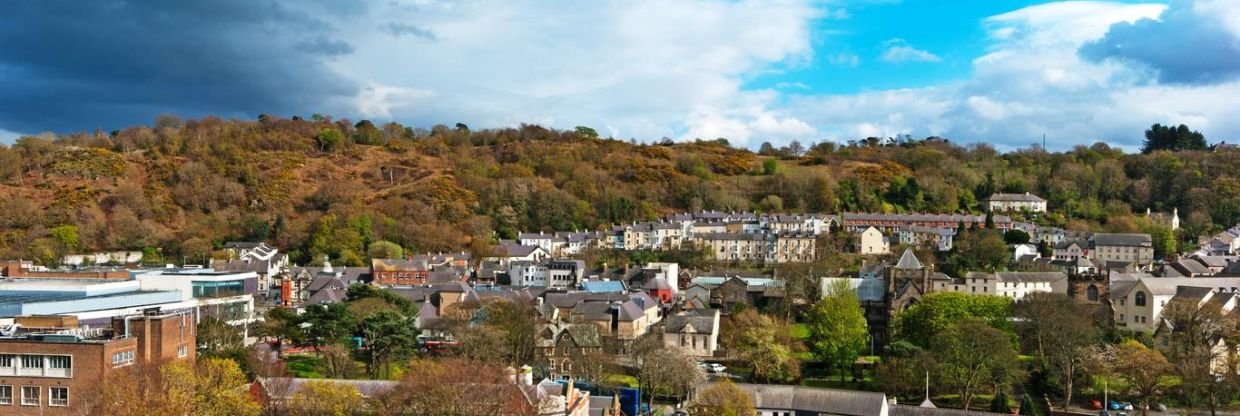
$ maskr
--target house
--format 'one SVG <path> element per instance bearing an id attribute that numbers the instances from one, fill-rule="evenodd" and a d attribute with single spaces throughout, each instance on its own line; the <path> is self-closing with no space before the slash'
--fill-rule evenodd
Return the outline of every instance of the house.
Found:
<path id="1" fill-rule="evenodd" d="M 597 325 L 590 323 L 573 323 L 557 321 L 540 325 L 535 343 L 535 354 L 539 363 L 545 368 L 547 374 L 554 378 L 561 376 L 572 376 L 572 363 L 575 358 L 603 351 L 603 341 L 600 335 L 600 329 Z"/>
<path id="2" fill-rule="evenodd" d="M 506 267 L 511 261 L 525 261 L 536 262 L 551 258 L 550 251 L 538 246 L 524 245 L 509 243 L 503 243 L 492 248 L 493 256 L 482 259 L 484 261 L 492 261 L 496 262 L 502 267 Z"/>
<path id="3" fill-rule="evenodd" d="M 1164 265 L 1164 277 L 1204 277 L 1213 275 L 1214 273 L 1211 269 L 1201 262 L 1194 258 L 1181 258 Z"/>
<path id="4" fill-rule="evenodd" d="M 1015 262 L 1025 258 L 1040 258 L 1041 256 L 1037 246 L 1033 244 L 1016 244 L 1013 248 L 1013 261 Z"/>
<path id="5" fill-rule="evenodd" d="M 959 285 L 952 283 L 953 290 L 964 293 L 990 295 L 1008 297 L 1015 300 L 1020 300 L 1033 293 L 1051 293 L 1056 291 L 1057 282 L 1068 280 L 1068 274 L 1061 272 L 995 272 L 991 273 L 977 272 L 968 272 L 964 278 L 960 280 Z M 967 287 L 968 291 L 963 289 Z"/>
<path id="6" fill-rule="evenodd" d="M 662 310 L 660 303 L 643 292 L 633 292 L 621 294 L 605 293 L 570 292 L 568 293 L 546 293 L 543 298 L 542 311 L 543 315 L 559 321 L 577 323 L 589 323 L 597 326 L 606 352 L 613 353 L 627 353 L 631 343 L 639 337 L 647 333 L 652 326 L 660 322 Z"/>
<path id="7" fill-rule="evenodd" d="M 996 193 L 991 195 L 983 200 L 984 208 L 989 211 L 999 211 L 1003 212 L 1012 211 L 1043 212 L 1047 212 L 1047 205 L 1046 200 L 1027 192 L 1023 194 L 1007 193 Z"/>
<path id="8" fill-rule="evenodd" d="M 883 232 L 894 233 L 901 227 L 910 226 L 919 226 L 941 228 L 958 228 L 961 224 L 970 228 L 981 228 L 985 226 L 987 216 L 981 215 L 941 214 L 923 214 L 919 213 L 907 214 L 859 213 L 843 213 L 840 217 L 840 222 L 843 228 L 851 232 L 860 232 L 871 226 L 878 228 Z M 1003 230 L 1013 229 L 1014 223 L 1009 216 L 995 214 L 991 218 L 996 229 Z"/>
<path id="9" fill-rule="evenodd" d="M 1154 225 L 1167 228 L 1173 231 L 1180 228 L 1180 219 L 1178 215 L 1178 208 L 1174 208 L 1170 214 L 1159 212 L 1152 212 L 1148 207 L 1145 214 L 1145 215 Z"/>
<path id="10" fill-rule="evenodd" d="M 542 287 L 563 289 L 579 287 L 583 278 L 585 266 L 584 261 L 578 260 L 557 260 L 533 262 L 523 260 L 510 262 L 508 272 L 512 284 L 519 286 Z"/>
<path id="11" fill-rule="evenodd" d="M 890 253 L 890 246 L 888 240 L 879 229 L 873 226 L 869 226 L 857 236 L 858 241 L 857 245 L 859 254 L 868 255 L 885 255 Z"/>
<path id="12" fill-rule="evenodd" d="M 696 236 L 697 241 L 709 252 L 713 254 L 716 261 L 737 262 L 763 262 L 767 256 L 767 236 L 762 234 L 742 233 L 729 232 L 725 233 L 704 234 Z"/>
<path id="13" fill-rule="evenodd" d="M 1213 374 L 1224 374 L 1229 371 L 1237 371 L 1230 364 L 1240 356 L 1236 345 L 1229 345 L 1225 334 L 1216 332 L 1207 339 L 1195 338 L 1201 335 L 1185 333 L 1185 328 L 1177 328 L 1177 322 L 1171 319 L 1165 317 L 1160 320 L 1153 334 L 1155 346 L 1168 356 L 1174 356 L 1183 345 L 1177 342 L 1176 338 L 1192 337 L 1191 342 L 1203 343 L 1197 346 L 1210 348 L 1212 355 L 1211 370 Z M 1194 319 L 1210 316 L 1225 319 L 1231 314 L 1240 319 L 1240 292 L 1220 292 L 1209 288 L 1187 287 L 1180 287 L 1168 303 L 1169 308 L 1175 306 L 1186 308 L 1193 311 Z M 1195 324 L 1192 322 L 1178 322 L 1180 324 Z M 1187 330 L 1196 331 L 1195 327 Z"/>
<path id="14" fill-rule="evenodd" d="M 904 226 L 897 231 L 897 235 L 901 244 L 919 247 L 932 247 L 939 251 L 947 251 L 951 250 L 956 229 L 952 228 L 929 227 L 919 226 Z"/>
<path id="15" fill-rule="evenodd" d="M 1197 288 L 1222 293 L 1240 293 L 1240 277 L 1201 277 L 1197 278 L 1139 277 L 1132 284 L 1120 285 L 1112 282 L 1111 291 L 1112 307 L 1114 311 L 1114 321 L 1117 326 L 1132 331 L 1153 331 L 1160 321 L 1162 312 L 1168 302 L 1185 288 Z"/>
<path id="16" fill-rule="evenodd" d="M 1128 234 L 1100 233 L 1095 235 L 1089 240 L 1091 259 L 1095 264 L 1104 264 L 1111 261 L 1130 262 L 1139 267 L 1145 267 L 1153 264 L 1153 249 L 1151 236 L 1147 234 Z"/>
<path id="17" fill-rule="evenodd" d="M 675 292 L 674 286 L 668 282 L 664 277 L 657 277 L 648 281 L 643 288 L 650 297 L 657 299 L 664 304 L 672 303 Z"/>
<path id="18" fill-rule="evenodd" d="M 734 304 L 743 304 L 758 307 L 766 306 L 773 299 L 784 297 L 784 281 L 763 277 L 743 277 L 737 274 L 727 275 L 722 276 L 701 276 L 693 279 L 689 290 L 686 291 L 686 301 L 696 300 L 707 306 L 718 306 L 729 311 Z"/>
<path id="19" fill-rule="evenodd" d="M 665 346 L 680 348 L 689 355 L 701 358 L 713 358 L 718 348 L 718 339 L 720 332 L 720 311 L 716 309 L 699 309 L 665 317 L 663 321 L 663 341 Z"/>
<path id="20" fill-rule="evenodd" d="M 1066 240 L 1055 244 L 1052 249 L 1052 257 L 1056 260 L 1075 260 L 1079 258 L 1090 258 L 1088 247 L 1087 243 L 1073 240 Z"/>

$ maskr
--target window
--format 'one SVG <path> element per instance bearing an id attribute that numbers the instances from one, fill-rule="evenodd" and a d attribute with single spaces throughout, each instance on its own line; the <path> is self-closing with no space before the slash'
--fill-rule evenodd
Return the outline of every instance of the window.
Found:
<path id="1" fill-rule="evenodd" d="M 10 354 L 0 354 L 0 367 L 14 367 L 14 355 Z"/>
<path id="2" fill-rule="evenodd" d="M 49 406 L 58 407 L 63 407 L 68 405 L 68 387 L 49 387 Z"/>
<path id="3" fill-rule="evenodd" d="M 9 385 L 0 386 L 0 405 L 13 405 L 13 386 Z"/>
<path id="4" fill-rule="evenodd" d="M 178 346 L 177 353 L 178 357 L 186 357 L 188 354 L 188 346 L 186 345 L 180 345 L 182 346 Z"/>
<path id="5" fill-rule="evenodd" d="M 112 357 L 112 362 L 114 367 L 132 364 L 135 359 L 135 352 L 131 350 L 114 353 Z"/>
<path id="6" fill-rule="evenodd" d="M 1138 291 L 1134 297 L 1134 306 L 1146 306 L 1146 294 L 1142 291 Z"/>
<path id="7" fill-rule="evenodd" d="M 1090 285 L 1087 289 L 1087 299 L 1090 301 L 1097 301 L 1099 297 L 1099 292 L 1098 288 L 1094 285 Z M 1121 305 L 1123 303 L 1121 298 Z"/>
<path id="8" fill-rule="evenodd" d="M 50 368 L 57 369 L 71 369 L 72 356 L 49 356 L 49 362 Z"/>
<path id="9" fill-rule="evenodd" d="M 39 355 L 22 355 L 22 367 L 27 368 L 43 368 L 43 356 Z"/>
<path id="10" fill-rule="evenodd" d="M 40 388 L 36 386 L 22 386 L 22 393 L 21 404 L 24 406 L 40 406 Z"/>

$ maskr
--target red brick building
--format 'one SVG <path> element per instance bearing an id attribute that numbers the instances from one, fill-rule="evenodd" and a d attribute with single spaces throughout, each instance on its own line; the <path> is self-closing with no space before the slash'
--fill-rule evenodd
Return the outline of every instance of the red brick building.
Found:
<path id="1" fill-rule="evenodd" d="M 110 372 L 137 365 L 156 365 L 169 360 L 183 359 L 193 361 L 195 357 L 196 342 L 195 319 L 187 314 L 164 315 L 135 316 L 115 319 L 111 328 L 60 328 L 27 326 L 22 323 L 36 324 L 51 321 L 46 317 L 28 319 L 16 318 L 17 324 L 4 331 L 0 339 L 0 415 L 82 415 L 89 396 L 99 387 Z"/>

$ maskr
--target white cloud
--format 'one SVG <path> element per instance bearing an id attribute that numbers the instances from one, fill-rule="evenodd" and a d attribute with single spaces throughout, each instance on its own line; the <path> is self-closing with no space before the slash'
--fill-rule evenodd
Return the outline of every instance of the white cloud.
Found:
<path id="1" fill-rule="evenodd" d="M 433 41 L 411 36 L 395 37 L 385 31 L 360 31 L 347 35 L 356 52 L 333 62 L 333 69 L 365 84 L 385 87 L 368 89 L 356 101 L 352 111 L 422 123 L 463 121 L 471 125 L 502 126 L 534 121 L 556 127 L 590 125 L 623 138 L 655 139 L 665 136 L 684 138 L 724 136 L 739 144 L 756 135 L 778 140 L 805 129 L 775 107 L 776 93 L 742 90 L 742 85 L 752 74 L 798 67 L 811 61 L 810 23 L 821 15 L 809 2 L 796 0 L 727 2 L 700 0 L 653 2 L 590 2 L 551 4 L 539 1 L 493 1 L 473 2 L 428 2 L 418 5 L 374 3 L 366 20 L 408 22 L 435 36 Z M 396 94 L 391 91 L 435 92 Z"/>
<path id="2" fill-rule="evenodd" d="M 21 134 L 11 131 L 3 129 L 0 129 L 0 144 L 11 144 L 15 142 L 21 135 Z"/>
<path id="3" fill-rule="evenodd" d="M 854 53 L 846 52 L 841 52 L 843 53 L 834 54 L 827 57 L 828 62 L 833 65 L 845 67 L 857 67 L 860 63 L 860 57 Z"/>
<path id="4" fill-rule="evenodd" d="M 896 38 L 882 42 L 885 49 L 880 58 L 884 61 L 889 62 L 939 62 L 941 58 L 930 52 L 916 48 L 910 45 L 903 39 Z"/>
<path id="5" fill-rule="evenodd" d="M 970 78 L 933 87 L 829 96 L 807 96 L 791 101 L 792 115 L 817 127 L 829 139 L 852 139 L 909 133 L 915 136 L 942 135 L 959 142 L 987 142 L 1003 147 L 1025 146 L 1039 139 L 1045 131 L 1052 146 L 1060 148 L 1100 140 L 1132 149 L 1140 145 L 1141 132 L 1152 123 L 1185 123 L 1205 133 L 1212 141 L 1231 138 L 1240 133 L 1240 121 L 1234 117 L 1234 97 L 1240 96 L 1240 81 L 1207 85 L 1163 85 L 1156 82 L 1149 71 L 1120 62 L 1083 60 L 1077 52 L 1084 44 L 1103 37 L 1114 24 L 1158 17 L 1168 6 L 1153 4 L 1125 4 L 1106 2 L 1059 2 L 1025 8 L 984 20 L 991 44 L 986 53 L 973 61 Z M 1200 1 L 1193 7 L 1211 7 L 1216 16 L 1233 16 L 1240 8 L 1240 4 Z"/>

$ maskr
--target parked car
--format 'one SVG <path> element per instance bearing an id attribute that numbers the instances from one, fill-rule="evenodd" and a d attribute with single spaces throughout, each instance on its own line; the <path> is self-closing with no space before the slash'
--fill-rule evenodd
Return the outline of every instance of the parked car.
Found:
<path id="1" fill-rule="evenodd" d="M 707 366 L 708 371 L 714 373 L 722 373 L 726 371 L 726 366 L 716 363 L 712 363 Z"/>
<path id="2" fill-rule="evenodd" d="M 697 365 L 698 368 L 704 371 L 709 371 L 706 363 L 698 362 Z"/>

